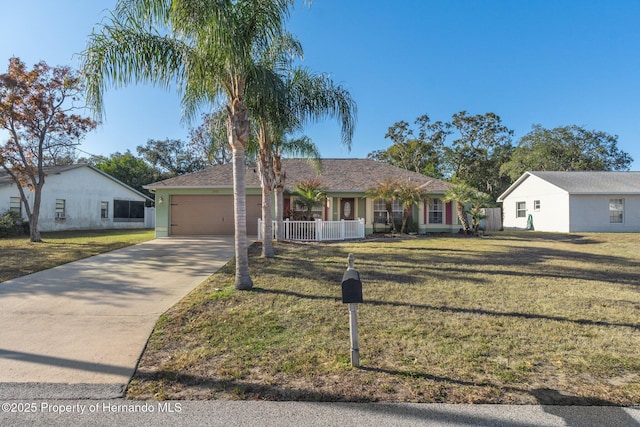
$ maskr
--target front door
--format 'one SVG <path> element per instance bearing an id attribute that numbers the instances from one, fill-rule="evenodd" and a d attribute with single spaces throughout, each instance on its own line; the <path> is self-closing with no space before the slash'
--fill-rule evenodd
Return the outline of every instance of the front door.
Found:
<path id="1" fill-rule="evenodd" d="M 355 216 L 355 211 L 354 198 L 342 198 L 340 204 L 340 218 L 346 220 L 353 220 Z"/>

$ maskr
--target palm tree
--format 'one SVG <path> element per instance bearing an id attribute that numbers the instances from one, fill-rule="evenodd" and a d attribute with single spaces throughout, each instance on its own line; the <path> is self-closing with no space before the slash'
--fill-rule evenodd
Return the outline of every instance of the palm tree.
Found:
<path id="1" fill-rule="evenodd" d="M 313 143 L 309 137 L 305 136 L 297 138 L 288 138 L 283 136 L 278 140 L 273 140 L 273 159 L 274 187 L 276 203 L 275 207 L 276 225 L 275 240 L 282 240 L 284 231 L 284 190 L 286 178 L 286 174 L 282 167 L 282 156 L 286 154 L 291 156 L 309 158 L 313 163 L 317 172 L 321 171 L 321 166 L 320 153 L 318 147 Z"/>
<path id="2" fill-rule="evenodd" d="M 378 181 L 375 187 L 366 190 L 365 197 L 375 199 L 380 199 L 384 201 L 387 214 L 387 219 L 390 223 L 392 233 L 396 232 L 392 204 L 397 198 L 396 188 L 398 184 L 394 179 L 387 177 L 382 181 Z"/>
<path id="3" fill-rule="evenodd" d="M 268 135 L 269 139 L 259 136 L 261 147 L 259 154 L 259 161 L 263 194 L 263 256 L 273 256 L 272 241 L 272 219 L 270 207 L 266 209 L 264 196 L 270 197 L 272 188 L 276 190 L 276 213 L 278 220 L 276 233 L 277 239 L 281 239 L 283 226 L 282 219 L 283 192 L 285 175 L 282 170 L 281 153 L 296 153 L 303 156 L 318 159 L 319 155 L 317 148 L 308 138 L 286 139 L 287 134 L 301 131 L 306 123 L 318 121 L 325 118 L 335 118 L 341 123 L 342 142 L 350 150 L 356 121 L 357 107 L 347 90 L 322 74 L 316 74 L 304 68 L 286 69 L 286 58 L 292 59 L 294 53 L 303 54 L 293 39 L 286 40 L 281 45 L 288 54 L 280 58 L 277 52 L 274 56 L 278 59 L 272 63 L 278 64 L 284 86 L 283 96 L 275 101 L 266 105 L 272 109 L 261 114 L 265 121 L 260 127 L 260 135 Z"/>
<path id="4" fill-rule="evenodd" d="M 493 198 L 489 194 L 477 191 L 479 192 L 474 192 L 470 200 L 471 208 L 469 213 L 470 213 L 472 220 L 472 229 L 474 234 L 478 234 L 479 225 L 481 220 L 487 217 L 482 211 L 483 208 L 490 207 L 494 205 Z"/>
<path id="5" fill-rule="evenodd" d="M 424 199 L 425 193 L 421 184 L 407 180 L 399 180 L 396 184 L 395 195 L 396 199 L 402 202 L 403 206 L 403 215 L 400 233 L 405 233 L 408 218 L 412 216 L 413 206 L 417 204 Z"/>
<path id="6" fill-rule="evenodd" d="M 459 182 L 452 184 L 445 193 L 443 199 L 445 202 L 452 201 L 456 201 L 457 213 L 458 217 L 463 226 L 464 233 L 467 234 L 470 232 L 470 228 L 466 209 L 465 205 L 471 202 L 476 192 L 472 187 L 463 182 Z"/>
<path id="7" fill-rule="evenodd" d="M 300 182 L 295 186 L 295 193 L 296 197 L 295 204 L 300 207 L 306 209 L 305 220 L 313 220 L 312 213 L 313 208 L 323 203 L 326 195 L 326 189 L 320 181 L 316 179 L 308 179 Z"/>
<path id="8" fill-rule="evenodd" d="M 187 118 L 193 117 L 200 106 L 223 100 L 227 111 L 227 133 L 232 152 L 233 170 L 236 271 L 235 283 L 236 289 L 251 289 L 253 285 L 248 264 L 246 224 L 245 153 L 250 135 L 250 117 L 244 98 L 249 94 L 255 98 L 273 99 L 274 86 L 281 81 L 273 71 L 254 60 L 256 50 L 265 50 L 271 41 L 283 33 L 284 21 L 294 0 L 226 0 L 199 2 L 180 0 L 119 0 L 113 15 L 90 36 L 87 49 L 83 54 L 83 69 L 87 79 L 87 100 L 100 115 L 103 110 L 103 95 L 108 82 L 117 87 L 136 82 L 147 82 L 169 88 L 177 84 L 182 92 L 182 100 Z"/>
<path id="9" fill-rule="evenodd" d="M 282 123 L 286 123 L 286 116 L 289 112 L 286 104 L 287 100 L 287 94 L 284 79 L 278 82 L 279 91 L 274 91 L 272 99 L 266 100 L 262 97 L 250 98 L 247 103 L 256 124 L 257 150 L 257 164 L 261 188 L 261 204 L 262 222 L 261 226 L 262 242 L 262 257 L 271 258 L 275 256 L 272 237 L 273 233 L 271 209 L 272 197 L 276 179 L 274 171 L 273 146 L 272 136 L 281 134 Z M 289 72 L 293 58 L 302 56 L 302 48 L 298 40 L 291 35 L 287 33 L 262 50 L 256 53 L 257 59 L 261 64 L 270 69 L 280 77 Z"/>

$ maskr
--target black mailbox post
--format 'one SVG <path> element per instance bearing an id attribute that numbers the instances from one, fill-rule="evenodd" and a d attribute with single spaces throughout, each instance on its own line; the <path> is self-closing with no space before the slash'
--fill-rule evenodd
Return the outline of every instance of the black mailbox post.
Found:
<path id="1" fill-rule="evenodd" d="M 362 285 L 359 274 L 355 269 L 349 269 L 343 274 L 342 283 L 342 303 L 363 303 L 362 289 Z"/>
<path id="2" fill-rule="evenodd" d="M 357 324 L 357 304 L 363 302 L 362 289 L 362 285 L 359 274 L 354 266 L 355 258 L 351 252 L 348 257 L 348 267 L 342 278 L 342 302 L 348 304 L 349 311 L 350 325 L 351 357 L 351 365 L 355 367 L 359 367 L 358 327 Z"/>

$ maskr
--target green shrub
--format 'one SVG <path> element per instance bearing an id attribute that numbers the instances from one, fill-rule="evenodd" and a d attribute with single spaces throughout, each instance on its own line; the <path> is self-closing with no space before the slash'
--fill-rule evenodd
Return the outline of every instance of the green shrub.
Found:
<path id="1" fill-rule="evenodd" d="M 28 234 L 28 222 L 24 221 L 20 214 L 12 211 L 7 211 L 0 215 L 0 238 L 4 237 L 8 237 L 17 236 Z"/>
<path id="2" fill-rule="evenodd" d="M 407 231 L 409 233 L 418 233 L 419 231 L 419 224 L 411 218 L 409 218 L 406 225 Z"/>

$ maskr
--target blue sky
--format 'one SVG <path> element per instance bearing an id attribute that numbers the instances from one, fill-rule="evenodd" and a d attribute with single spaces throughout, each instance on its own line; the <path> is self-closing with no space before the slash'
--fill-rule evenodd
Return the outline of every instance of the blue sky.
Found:
<path id="1" fill-rule="evenodd" d="M 359 106 L 358 122 L 351 152 L 340 146 L 339 128 L 335 122 L 329 121 L 310 126 L 306 132 L 321 149 L 323 157 L 364 157 L 373 150 L 385 148 L 391 144 L 384 136 L 389 126 L 401 119 L 410 122 L 425 113 L 435 120 L 448 121 L 454 113 L 465 110 L 470 114 L 496 113 L 514 133 L 514 144 L 537 123 L 547 128 L 573 124 L 618 135 L 618 146 L 635 158 L 631 170 L 640 170 L 640 1 L 540 0 L 532 1 L 428 0 L 314 0 L 310 8 L 299 3 L 293 12 L 288 27 L 302 42 L 305 52 L 304 65 L 316 71 L 329 73 L 333 79 L 348 88 Z M 9 2 L 2 7 L 3 23 L 0 27 L 0 72 L 5 72 L 10 56 L 19 56 L 29 67 L 41 59 L 52 65 L 78 66 L 78 53 L 84 49 L 91 29 L 115 4 L 116 0 L 33 0 L 29 2 Z M 90 153 L 106 155 L 143 145 L 148 139 L 187 138 L 188 126 L 182 123 L 179 99 L 177 93 L 144 86 L 108 90 L 105 98 L 106 118 L 97 130 L 87 135 L 80 149 Z"/>

